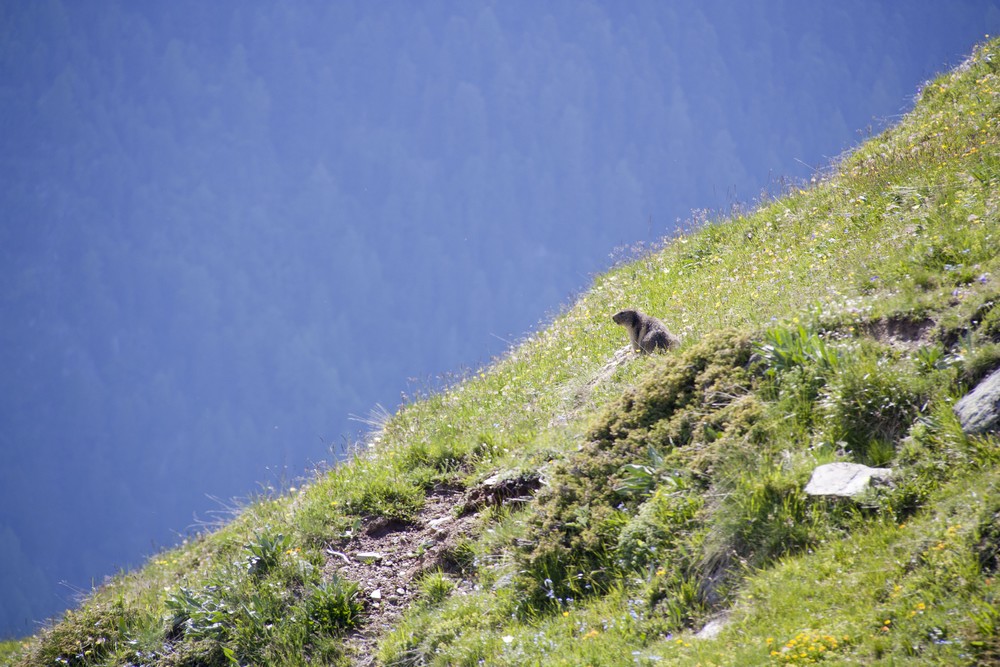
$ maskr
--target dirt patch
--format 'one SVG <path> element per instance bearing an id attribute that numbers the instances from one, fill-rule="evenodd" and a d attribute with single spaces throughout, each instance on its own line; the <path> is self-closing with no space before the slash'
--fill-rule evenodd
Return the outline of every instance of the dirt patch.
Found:
<path id="1" fill-rule="evenodd" d="M 931 342 L 932 336 L 936 323 L 931 318 L 915 318 L 899 315 L 868 322 L 864 326 L 865 333 L 882 343 L 898 347 L 913 348 L 922 346 Z"/>
<path id="2" fill-rule="evenodd" d="M 508 475 L 501 473 L 494 474 L 467 492 L 462 514 L 478 511 L 487 506 L 510 505 L 515 505 L 529 502 L 542 483 L 540 473 L 533 471 L 523 471 Z"/>
<path id="3" fill-rule="evenodd" d="M 327 579 L 334 573 L 358 584 L 365 603 L 365 619 L 363 628 L 347 637 L 348 650 L 356 665 L 367 667 L 374 664 L 378 640 L 392 629 L 397 620 L 413 601 L 417 593 L 416 580 L 421 574 L 438 569 L 455 571 L 453 551 L 460 540 L 469 534 L 476 519 L 474 515 L 455 517 L 452 510 L 463 500 L 463 492 L 452 489 L 439 489 L 429 495 L 423 508 L 412 521 L 374 519 L 366 523 L 354 539 L 334 544 L 327 549 L 324 575 Z"/>

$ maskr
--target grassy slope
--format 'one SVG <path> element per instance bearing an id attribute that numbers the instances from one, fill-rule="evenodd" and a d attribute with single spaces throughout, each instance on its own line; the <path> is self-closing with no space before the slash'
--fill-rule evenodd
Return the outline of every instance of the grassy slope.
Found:
<path id="1" fill-rule="evenodd" d="M 427 495 L 443 485 L 471 487 L 495 473 L 542 470 L 546 484 L 523 510 L 491 507 L 480 512 L 477 532 L 454 548 L 451 573 L 424 578 L 424 597 L 380 643 L 380 660 L 398 664 L 730 664 L 806 664 L 820 656 L 835 662 L 964 664 L 1000 654 L 996 544 L 1000 503 L 997 439 L 966 439 L 951 413 L 951 402 L 1000 358 L 1000 310 L 991 307 L 1000 294 L 1000 41 L 979 48 L 967 65 L 927 86 L 913 114 L 848 157 L 827 179 L 745 215 L 706 225 L 606 274 L 551 326 L 452 390 L 411 403 L 385 422 L 374 447 L 285 497 L 255 501 L 227 526 L 153 558 L 141 571 L 121 575 L 30 642 L 21 664 L 290 664 L 351 662 L 342 633 L 359 622 L 350 585 L 322 575 L 329 543 L 346 544 L 360 517 L 414 517 Z M 853 504 L 809 499 L 800 491 L 814 465 L 832 460 L 855 460 L 897 467 L 896 482 Z M 686 341 L 680 352 L 605 366 L 625 338 L 608 316 L 625 305 L 658 314 Z M 691 632 L 721 612 L 729 621 L 716 639 L 696 639 Z M 449 579 L 475 583 L 449 595 Z"/>

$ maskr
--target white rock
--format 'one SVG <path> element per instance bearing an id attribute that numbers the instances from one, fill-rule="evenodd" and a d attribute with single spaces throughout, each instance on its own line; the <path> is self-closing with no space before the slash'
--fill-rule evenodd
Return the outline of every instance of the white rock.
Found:
<path id="1" fill-rule="evenodd" d="M 817 496 L 833 496 L 852 497 L 860 493 L 869 487 L 872 478 L 883 480 L 888 479 L 892 473 L 892 469 L 880 468 L 873 468 L 860 464 L 845 462 L 836 462 L 819 466 L 815 468 L 809 481 L 804 490 L 807 494 Z"/>

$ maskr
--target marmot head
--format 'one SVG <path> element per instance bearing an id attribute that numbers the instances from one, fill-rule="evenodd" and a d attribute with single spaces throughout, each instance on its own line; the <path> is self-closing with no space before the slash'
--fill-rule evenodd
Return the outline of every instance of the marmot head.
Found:
<path id="1" fill-rule="evenodd" d="M 617 312 L 612 318 L 616 324 L 624 326 L 632 326 L 638 318 L 638 312 L 632 309 L 627 309 Z"/>

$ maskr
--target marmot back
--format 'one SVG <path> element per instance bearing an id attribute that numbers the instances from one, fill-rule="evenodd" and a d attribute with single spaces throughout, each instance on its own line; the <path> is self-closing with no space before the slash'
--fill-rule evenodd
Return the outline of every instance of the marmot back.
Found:
<path id="1" fill-rule="evenodd" d="M 650 353 L 657 349 L 671 349 L 680 345 L 680 339 L 669 331 L 662 321 L 633 309 L 626 309 L 615 314 L 612 319 L 615 323 L 625 327 L 628 331 L 631 344 L 634 350 L 646 353 Z"/>

